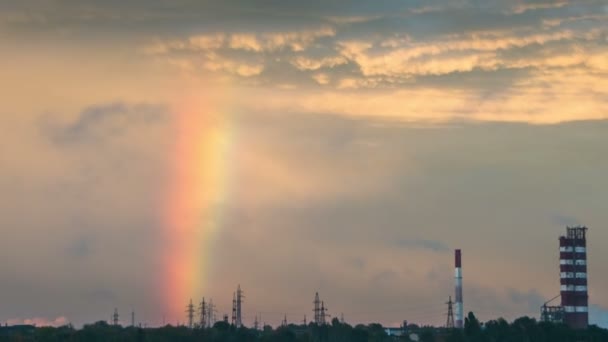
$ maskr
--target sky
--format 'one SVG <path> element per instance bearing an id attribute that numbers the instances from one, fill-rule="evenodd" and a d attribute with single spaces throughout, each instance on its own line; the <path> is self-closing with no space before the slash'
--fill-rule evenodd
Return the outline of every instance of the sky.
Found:
<path id="1" fill-rule="evenodd" d="M 538 315 L 541 304 L 559 293 L 558 239 L 568 225 L 588 225 L 590 321 L 608 327 L 608 277 L 600 262 L 607 259 L 608 141 L 608 7 L 604 1 L 483 1 L 329 0 L 325 1 L 63 0 L 0 1 L 0 137 L 0 322 L 60 325 L 108 320 L 116 307 L 126 324 L 133 309 L 138 321 L 150 326 L 185 321 L 184 309 L 189 299 L 213 298 L 219 315 L 230 312 L 232 294 L 239 283 L 245 292 L 244 322 L 251 325 L 257 313 L 265 323 L 278 325 L 285 314 L 291 323 L 312 316 L 312 301 L 317 290 L 334 318 L 343 314 L 347 322 L 444 324 L 447 298 L 453 294 L 453 249 L 462 247 L 465 311 L 474 311 L 481 320 Z"/>

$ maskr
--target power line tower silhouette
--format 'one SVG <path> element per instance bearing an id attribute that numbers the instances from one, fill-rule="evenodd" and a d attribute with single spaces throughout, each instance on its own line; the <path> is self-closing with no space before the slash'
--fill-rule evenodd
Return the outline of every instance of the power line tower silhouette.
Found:
<path id="1" fill-rule="evenodd" d="M 204 297 L 203 296 L 202 302 L 201 302 L 199 307 L 200 323 L 200 327 L 202 328 L 206 328 L 207 326 L 207 304 Z"/>
<path id="2" fill-rule="evenodd" d="M 447 320 L 446 324 L 446 328 L 448 328 L 450 329 L 455 327 L 454 319 L 453 306 L 454 303 L 452 301 L 450 295 L 449 300 L 449 301 L 444 304 L 448 304 Z"/>
<path id="3" fill-rule="evenodd" d="M 321 302 L 320 317 L 320 325 L 325 325 L 326 323 L 326 313 L 327 309 L 324 304 L 324 301 Z"/>
<path id="4" fill-rule="evenodd" d="M 234 326 L 236 326 L 237 316 L 237 306 L 236 293 L 233 293 L 232 313 L 232 317 L 231 324 Z"/>
<path id="5" fill-rule="evenodd" d="M 186 310 L 188 322 L 188 328 L 192 329 L 193 327 L 194 321 L 194 317 L 195 311 L 192 299 L 190 299 L 190 301 L 188 305 Z"/>
<path id="6" fill-rule="evenodd" d="M 242 321 L 242 305 L 244 297 L 244 292 L 241 290 L 240 283 L 237 288 L 236 299 L 236 327 L 239 328 L 243 326 Z"/>
<path id="7" fill-rule="evenodd" d="M 116 309 L 115 307 L 114 312 L 112 316 L 113 324 L 114 326 L 118 326 L 119 318 L 119 316 L 117 308 Z"/>
<path id="8" fill-rule="evenodd" d="M 286 327 L 287 325 L 287 318 L 285 313 L 283 320 L 281 324 L 282 327 Z"/>
<path id="9" fill-rule="evenodd" d="M 215 317 L 216 311 L 215 306 L 212 299 L 210 299 L 208 305 L 208 312 L 207 316 L 208 322 L 207 326 L 212 328 L 216 321 L 216 315 Z"/>
<path id="10" fill-rule="evenodd" d="M 134 327 L 135 327 L 135 312 L 136 311 L 132 310 L 131 317 L 131 326 Z"/>
<path id="11" fill-rule="evenodd" d="M 314 322 L 315 324 L 320 325 L 320 306 L 321 302 L 320 301 L 318 292 L 316 292 L 314 302 L 313 301 L 314 306 L 313 310 L 314 314 Z"/>

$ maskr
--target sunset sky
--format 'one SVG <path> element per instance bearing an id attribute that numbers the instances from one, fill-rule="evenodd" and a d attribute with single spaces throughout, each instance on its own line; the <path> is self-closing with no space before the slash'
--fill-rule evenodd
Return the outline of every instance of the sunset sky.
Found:
<path id="1" fill-rule="evenodd" d="M 484 319 L 537 316 L 543 302 L 559 294 L 558 237 L 568 225 L 588 225 L 590 321 L 608 327 L 608 274 L 603 263 L 608 256 L 608 7 L 605 1 L 495 0 L 484 1 L 332 0 L 320 1 L 252 0 L 0 0 L 0 323 L 80 324 L 109 319 L 115 307 L 129 323 L 131 309 L 147 325 L 184 322 L 188 299 L 214 298 L 219 314 L 229 313 L 233 293 L 239 283 L 245 292 L 245 324 L 250 325 L 258 312 L 266 323 L 277 325 L 285 315 L 293 323 L 312 316 L 312 301 L 317 290 L 334 317 L 343 313 L 347 322 L 444 324 L 447 298 L 453 294 L 453 248 L 463 248 L 464 308 Z"/>

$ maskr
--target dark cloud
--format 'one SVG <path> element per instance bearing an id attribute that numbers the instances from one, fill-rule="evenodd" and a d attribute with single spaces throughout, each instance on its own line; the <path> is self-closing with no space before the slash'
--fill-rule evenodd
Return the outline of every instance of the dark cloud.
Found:
<path id="1" fill-rule="evenodd" d="M 41 126 L 44 133 L 50 135 L 53 141 L 59 144 L 75 144 L 87 142 L 97 139 L 104 139 L 114 136 L 119 135 L 127 129 L 130 123 L 139 122 L 146 124 L 160 121 L 166 117 L 166 112 L 164 107 L 155 105 L 142 105 L 128 106 L 123 103 L 114 103 L 89 107 L 80 112 L 73 122 L 65 124 L 60 124 L 53 121 L 51 115 L 47 115 Z M 106 127 L 102 135 L 99 131 L 99 127 Z"/>
<path id="2" fill-rule="evenodd" d="M 83 236 L 74 239 L 67 247 L 66 251 L 70 260 L 79 260 L 83 258 L 88 257 L 93 251 L 94 239 L 89 237 Z"/>

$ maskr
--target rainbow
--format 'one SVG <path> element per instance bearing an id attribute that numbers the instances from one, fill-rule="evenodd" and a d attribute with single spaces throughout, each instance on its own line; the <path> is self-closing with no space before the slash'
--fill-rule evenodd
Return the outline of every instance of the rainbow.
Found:
<path id="1" fill-rule="evenodd" d="M 214 236 L 221 224 L 221 204 L 225 202 L 228 192 L 228 175 L 232 146 L 232 131 L 229 122 L 223 114 L 204 101 L 190 101 L 185 101 L 175 110 L 174 117 L 175 136 L 172 150 L 169 185 L 163 212 L 164 230 L 163 239 L 164 249 L 162 255 L 163 271 L 161 283 L 161 293 L 163 298 L 164 314 L 169 321 L 183 319 L 185 307 L 190 299 L 200 300 L 204 289 L 204 277 L 208 267 Z"/>

